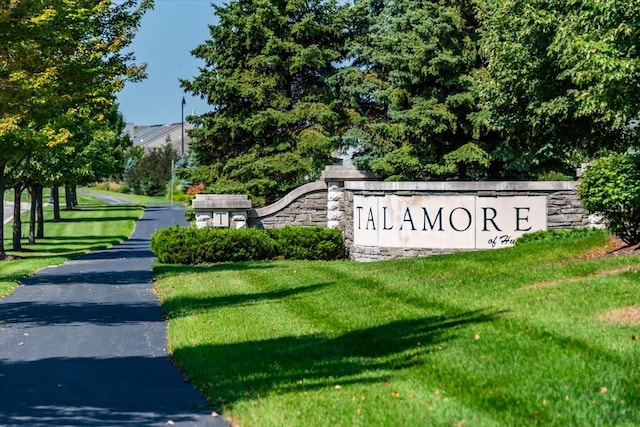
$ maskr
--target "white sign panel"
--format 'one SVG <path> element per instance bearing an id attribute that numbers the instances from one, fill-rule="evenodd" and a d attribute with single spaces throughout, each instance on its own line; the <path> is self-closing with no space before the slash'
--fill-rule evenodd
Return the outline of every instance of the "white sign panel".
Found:
<path id="1" fill-rule="evenodd" d="M 433 196 L 405 196 L 387 195 L 382 197 L 378 196 L 354 196 L 354 245 L 362 246 L 449 249 L 495 248 L 513 245 L 518 237 L 527 232 L 546 229 L 546 196 L 526 197 Z"/>
<path id="2" fill-rule="evenodd" d="M 523 196 L 516 197 L 478 197 L 476 205 L 476 217 L 481 218 L 482 222 L 476 230 L 476 248 L 486 249 L 512 246 L 518 238 L 525 233 L 547 229 L 547 218 L 546 197 L 542 196 L 529 197 Z"/>
<path id="3" fill-rule="evenodd" d="M 211 222 L 211 226 L 216 227 L 229 227 L 230 223 L 229 216 L 229 212 L 227 211 L 214 211 L 213 214 Z"/>

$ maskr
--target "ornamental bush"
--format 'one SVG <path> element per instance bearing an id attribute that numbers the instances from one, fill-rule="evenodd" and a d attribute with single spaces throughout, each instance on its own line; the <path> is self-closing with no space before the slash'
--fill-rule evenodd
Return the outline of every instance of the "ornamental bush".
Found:
<path id="1" fill-rule="evenodd" d="M 265 260 L 277 258 L 307 260 L 329 260 L 345 258 L 345 251 L 341 230 L 330 230 L 319 227 L 287 227 L 280 229 L 265 230 L 253 228 L 232 229 L 214 228 L 196 228 L 175 226 L 156 231 L 151 240 L 151 248 L 160 263 L 193 265 L 197 264 L 236 261 Z"/>
<path id="2" fill-rule="evenodd" d="M 341 230 L 337 229 L 328 229 L 320 227 L 298 227 L 286 226 L 288 227 L 267 230 L 270 237 L 277 241 L 279 257 L 280 256 L 286 259 L 309 260 L 330 260 L 341 259 L 345 257 L 345 250 L 343 236 Z"/>
<path id="3" fill-rule="evenodd" d="M 584 206 L 587 211 L 601 215 L 611 232 L 629 245 L 640 243 L 640 155 L 612 155 L 598 159 L 589 165 L 581 177 L 578 192 Z"/>

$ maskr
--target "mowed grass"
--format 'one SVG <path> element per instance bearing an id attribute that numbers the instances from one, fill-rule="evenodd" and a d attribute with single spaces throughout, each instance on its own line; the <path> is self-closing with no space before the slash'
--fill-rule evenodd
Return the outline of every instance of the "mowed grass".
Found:
<path id="1" fill-rule="evenodd" d="M 508 249 L 373 263 L 335 262 L 254 262 L 205 266 L 156 266 L 157 289 L 168 317 L 171 357 L 222 413 L 241 426 L 640 426 L 640 329 L 637 316 L 628 316 L 640 306 L 640 269 L 638 256 L 594 257 L 593 252 L 607 243 L 605 234 L 550 242 L 539 242 Z"/>
<path id="2" fill-rule="evenodd" d="M 45 238 L 37 240 L 36 245 L 29 245 L 27 239 L 22 239 L 23 252 L 12 252 L 12 223 L 4 224 L 5 249 L 14 260 L 0 261 L 0 297 L 5 296 L 14 290 L 20 280 L 47 266 L 58 264 L 92 250 L 108 247 L 121 242 L 129 237 L 133 231 L 135 220 L 141 216 L 144 207 L 136 205 L 107 205 L 94 198 L 78 195 L 79 206 L 71 211 L 61 210 L 62 222 L 52 222 L 52 207 L 45 208 Z M 26 238 L 29 230 L 28 213 L 22 215 L 23 222 L 22 235 Z"/>
<path id="3" fill-rule="evenodd" d="M 123 193 L 106 190 L 95 187 L 81 187 L 78 191 L 90 196 L 93 194 L 115 197 L 119 199 L 130 200 L 132 204 L 143 205 L 158 204 L 160 205 L 165 204 L 170 204 L 170 199 L 168 195 L 164 196 L 148 196 L 129 193 Z"/>

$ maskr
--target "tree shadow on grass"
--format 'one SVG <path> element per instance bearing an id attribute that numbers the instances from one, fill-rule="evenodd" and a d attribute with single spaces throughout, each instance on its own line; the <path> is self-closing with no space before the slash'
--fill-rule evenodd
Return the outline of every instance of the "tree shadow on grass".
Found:
<path id="1" fill-rule="evenodd" d="M 101 211 L 105 210 L 116 211 L 134 211 L 139 210 L 144 208 L 144 206 L 133 203 L 128 204 L 101 204 L 81 205 L 73 209 L 75 211 Z"/>
<path id="2" fill-rule="evenodd" d="M 320 335 L 294 336 L 216 345 L 201 345 L 173 349 L 173 359 L 187 371 L 204 368 L 191 366 L 192 361 L 207 360 L 208 371 L 201 377 L 193 378 L 194 382 L 208 395 L 214 405 L 222 407 L 231 407 L 235 402 L 259 398 L 273 393 L 302 392 L 326 387 L 332 384 L 343 385 L 354 383 L 376 383 L 388 380 L 389 372 L 422 364 L 421 356 L 434 351 L 445 342 L 453 338 L 453 332 L 471 325 L 495 321 L 503 312 L 479 310 L 463 312 L 454 315 L 428 317 L 412 320 L 403 320 L 355 331 L 336 337 Z"/>
<path id="3" fill-rule="evenodd" d="M 131 216 L 127 216 L 121 215 L 123 216 L 96 217 L 86 217 L 68 218 L 64 218 L 59 222 L 74 223 L 80 223 L 103 222 L 131 221 L 138 221 L 147 220 L 143 218 L 139 219 L 136 217 Z"/>
<path id="4" fill-rule="evenodd" d="M 177 317 L 181 314 L 191 314 L 195 312 L 209 310 L 221 307 L 248 306 L 270 301 L 277 302 L 284 298 L 288 298 L 297 297 L 307 293 L 315 292 L 331 285 L 335 284 L 335 282 L 328 282 L 267 292 L 244 294 L 235 294 L 231 295 L 206 298 L 189 298 L 185 297 L 173 298 L 168 298 L 163 301 L 163 305 L 169 314 L 169 317 Z"/>

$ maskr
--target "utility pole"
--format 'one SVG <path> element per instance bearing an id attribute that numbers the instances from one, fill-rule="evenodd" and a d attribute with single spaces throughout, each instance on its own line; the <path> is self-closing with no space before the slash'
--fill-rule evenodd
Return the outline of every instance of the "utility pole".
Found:
<path id="1" fill-rule="evenodd" d="M 184 158 L 185 153 L 184 146 L 184 107 L 186 103 L 185 97 L 183 96 L 181 104 L 181 158 Z"/>

